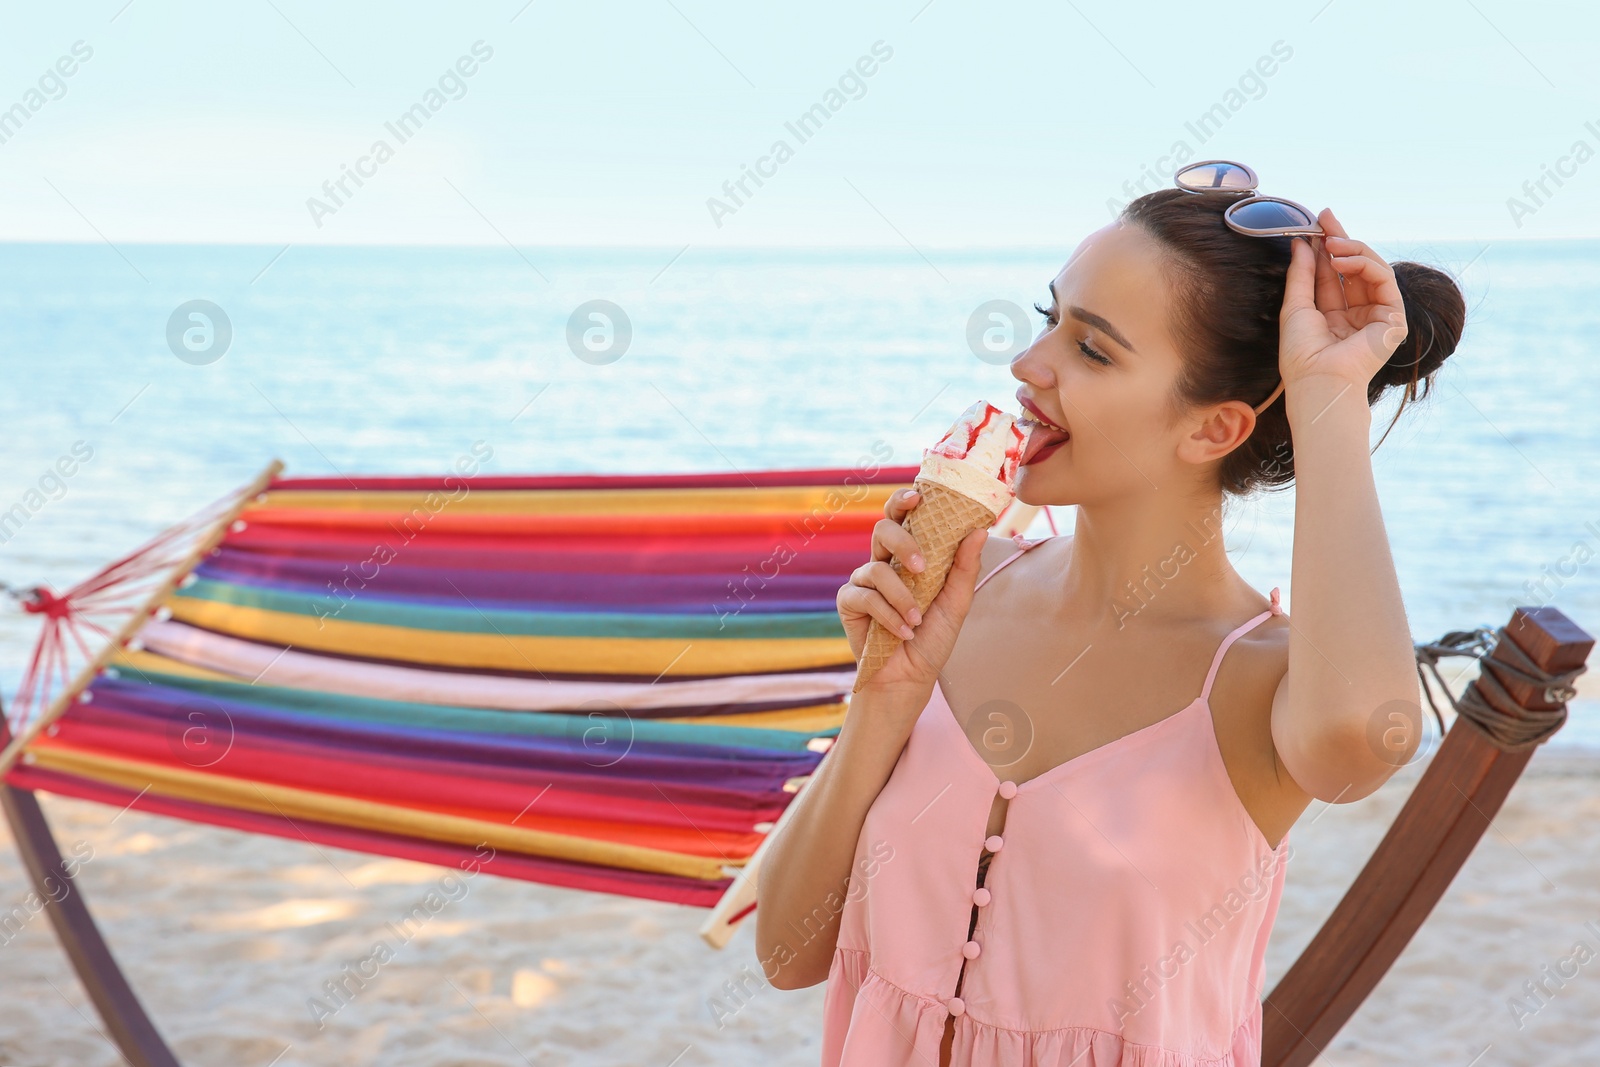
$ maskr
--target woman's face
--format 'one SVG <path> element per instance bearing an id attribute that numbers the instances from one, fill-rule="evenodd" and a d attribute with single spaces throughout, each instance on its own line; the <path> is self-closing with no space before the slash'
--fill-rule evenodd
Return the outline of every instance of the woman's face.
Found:
<path id="1" fill-rule="evenodd" d="M 1018 398 L 1032 404 L 1046 418 L 1070 434 L 1057 448 L 1039 445 L 1063 440 L 1061 433 L 1036 428 L 1017 481 L 1017 497 L 1027 504 L 1075 504 L 1161 488 L 1173 489 L 1194 472 L 1179 469 L 1206 457 L 1187 441 L 1195 430 L 1193 419 L 1175 423 L 1169 400 L 1182 363 L 1168 328 L 1169 294 L 1155 240 L 1136 227 L 1114 222 L 1085 238 L 1039 302 L 1048 318 L 1035 342 L 1009 364 L 1019 383 Z"/>

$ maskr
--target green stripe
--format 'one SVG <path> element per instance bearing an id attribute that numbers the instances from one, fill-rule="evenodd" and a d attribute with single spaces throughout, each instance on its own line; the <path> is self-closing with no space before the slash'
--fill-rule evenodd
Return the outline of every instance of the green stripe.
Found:
<path id="1" fill-rule="evenodd" d="M 570 713 L 491 710 L 395 701 L 310 690 L 193 678 L 121 665 L 110 669 L 118 674 L 159 685 L 243 703 L 335 719 L 490 734 L 570 737 L 574 721 L 585 716 L 582 708 Z M 839 727 L 807 732 L 775 729 L 664 722 L 618 715 L 596 724 L 609 727 L 612 722 L 623 728 L 627 738 L 648 743 L 678 743 L 770 749 L 780 751 L 804 751 L 810 738 L 838 735 Z"/>
<path id="2" fill-rule="evenodd" d="M 310 595 L 198 578 L 192 584 L 174 595 L 174 599 L 202 600 L 290 614 L 393 626 L 412 630 L 531 637 L 567 637 L 772 640 L 811 638 L 841 638 L 845 635 L 836 611 L 773 613 L 732 613 L 719 617 L 713 609 L 702 615 L 577 612 L 533 612 L 496 609 L 456 608 L 387 601 L 371 597 L 342 601 L 335 597 Z"/>

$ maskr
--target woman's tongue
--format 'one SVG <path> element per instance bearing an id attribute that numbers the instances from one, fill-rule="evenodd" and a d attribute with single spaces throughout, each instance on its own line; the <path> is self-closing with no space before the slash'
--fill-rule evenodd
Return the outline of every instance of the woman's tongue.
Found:
<path id="1" fill-rule="evenodd" d="M 1019 461 L 1019 465 L 1027 465 L 1044 449 L 1063 443 L 1069 439 L 1069 434 L 1036 423 L 1031 431 Z"/>

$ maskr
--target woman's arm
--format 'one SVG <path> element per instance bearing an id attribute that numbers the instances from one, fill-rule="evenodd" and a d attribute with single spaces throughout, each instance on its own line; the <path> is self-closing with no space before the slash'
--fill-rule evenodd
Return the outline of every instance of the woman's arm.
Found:
<path id="1" fill-rule="evenodd" d="M 885 502 L 886 517 L 875 526 L 870 561 L 856 570 L 837 596 L 841 620 L 854 657 L 860 660 L 872 620 L 909 636 L 853 698 L 836 741 L 802 792 L 791 803 L 796 806 L 769 844 L 757 877 L 756 946 L 766 979 L 778 989 L 803 988 L 825 980 L 831 966 L 857 845 L 868 811 L 887 782 L 947 660 L 970 607 L 987 531 L 973 531 L 958 546 L 944 585 L 924 615 L 890 558 L 916 571 L 925 567 L 917 542 L 901 522 L 920 502 L 919 494 L 901 490 Z"/>
<path id="2" fill-rule="evenodd" d="M 866 690 L 854 698 L 836 741 L 805 788 L 792 802 L 796 807 L 768 847 L 758 875 L 758 906 L 755 913 L 757 954 L 768 982 L 780 989 L 804 988 L 825 980 L 830 969 L 858 840 L 869 809 L 892 773 L 921 708 L 884 706 L 889 701 Z"/>
<path id="3" fill-rule="evenodd" d="M 1297 494 L 1291 576 L 1294 612 L 1290 627 L 1288 670 L 1273 701 L 1272 734 L 1282 763 L 1296 783 L 1313 796 L 1330 803 L 1354 801 L 1373 792 L 1415 752 L 1423 728 L 1413 645 L 1376 491 L 1369 451 L 1370 414 L 1365 389 L 1331 379 L 1306 379 L 1285 389 L 1293 438 Z"/>
<path id="4" fill-rule="evenodd" d="M 1413 645 L 1375 487 L 1369 448 L 1371 413 L 1365 387 L 1405 336 L 1403 305 L 1393 269 L 1365 244 L 1349 239 L 1330 210 L 1319 216 L 1333 260 L 1325 267 L 1302 240 L 1294 242 L 1285 302 L 1280 357 L 1286 380 L 1286 408 L 1292 431 L 1297 496 L 1291 579 L 1293 599 L 1288 670 L 1274 697 L 1271 732 L 1282 765 L 1303 790 L 1329 803 L 1354 801 L 1373 792 L 1410 758 L 1420 742 L 1422 717 Z"/>

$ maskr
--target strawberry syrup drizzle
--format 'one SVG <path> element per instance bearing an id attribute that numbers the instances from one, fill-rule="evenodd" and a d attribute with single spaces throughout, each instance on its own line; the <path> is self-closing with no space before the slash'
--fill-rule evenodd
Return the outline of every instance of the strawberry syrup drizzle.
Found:
<path id="1" fill-rule="evenodd" d="M 996 416 L 1005 415 L 1003 411 L 991 404 L 985 403 L 981 419 L 967 423 L 966 439 L 963 445 L 958 446 L 950 437 L 959 427 L 954 427 L 929 453 L 953 459 L 964 459 L 968 457 L 980 437 L 995 421 Z M 1004 453 L 1000 470 L 996 473 L 996 477 L 1008 486 L 1014 485 L 1022 453 L 1026 446 L 1027 434 L 1018 427 L 1013 419 L 1009 428 L 1013 440 Z"/>

